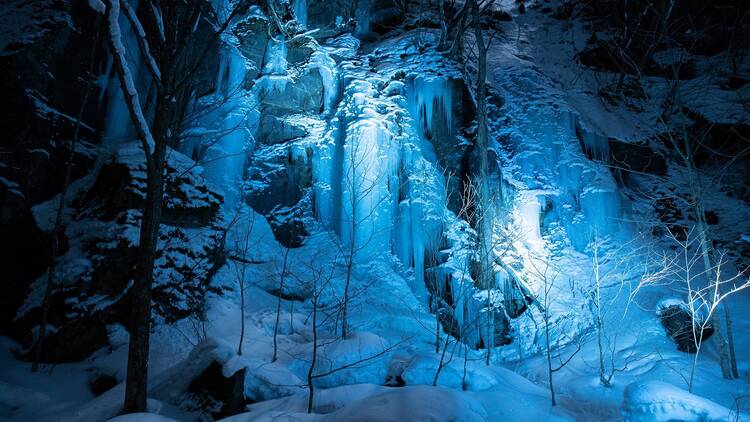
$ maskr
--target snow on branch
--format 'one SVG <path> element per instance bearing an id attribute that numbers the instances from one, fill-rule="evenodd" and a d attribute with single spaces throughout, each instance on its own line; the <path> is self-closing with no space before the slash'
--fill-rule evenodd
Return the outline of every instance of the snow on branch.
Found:
<path id="1" fill-rule="evenodd" d="M 161 73 L 159 68 L 150 51 L 146 37 L 146 33 L 135 12 L 129 4 L 127 0 L 120 0 L 121 5 L 122 5 L 128 20 L 136 33 L 136 37 L 140 51 L 146 61 L 149 72 L 157 85 L 161 85 Z"/>
<path id="2" fill-rule="evenodd" d="M 108 30 L 108 43 L 110 47 L 117 74 L 119 78 L 127 107 L 142 143 L 148 160 L 155 145 L 150 129 L 141 107 L 138 93 L 126 59 L 126 50 L 121 39 L 121 32 L 118 21 L 119 15 L 119 0 L 104 0 L 106 5 L 106 15 Z"/>
<path id="3" fill-rule="evenodd" d="M 90 7 L 98 13 L 100 14 L 104 14 L 106 9 L 104 3 L 100 0 L 88 0 L 88 3 Z"/>
<path id="4" fill-rule="evenodd" d="M 161 8 L 160 6 L 150 2 L 154 18 L 155 18 L 159 32 L 160 38 L 163 43 L 166 40 L 165 35 L 164 25 Z"/>

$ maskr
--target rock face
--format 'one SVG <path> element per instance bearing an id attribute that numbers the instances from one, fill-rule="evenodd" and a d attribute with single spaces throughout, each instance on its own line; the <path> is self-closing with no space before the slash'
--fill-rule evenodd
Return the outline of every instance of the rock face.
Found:
<path id="1" fill-rule="evenodd" d="M 97 73 L 106 59 L 101 45 L 95 44 L 95 17 L 85 1 L 68 1 L 42 0 L 33 2 L 5 1 L 0 12 L 3 16 L 3 27 L 0 36 L 0 84 L 7 110 L 0 114 L 0 125 L 3 129 L 3 145 L 0 160 L 0 238 L 16 240 L 0 244 L 0 264 L 4 273 L 4 281 L 0 287 L 0 332 L 8 335 L 15 310 L 21 305 L 27 286 L 44 272 L 49 260 L 49 239 L 36 228 L 30 210 L 33 205 L 48 200 L 61 190 L 69 154 L 67 145 L 74 138 L 79 114 L 78 141 L 71 171 L 72 179 L 80 178 L 92 169 L 96 156 L 92 147 L 100 141 L 98 132 L 103 116 L 98 109 L 97 99 L 101 93 L 95 85 L 84 104 L 87 82 L 96 78 L 88 72 L 93 68 Z"/>
<path id="2" fill-rule="evenodd" d="M 129 134 L 127 113 L 117 114 L 122 89 L 115 77 L 104 36 L 104 23 L 86 0 L 44 0 L 29 2 L 13 0 L 0 5 L 4 25 L 0 33 L 0 83 L 10 110 L 0 116 L 4 137 L 0 167 L 0 238 L 16 240 L 0 244 L 0 261 L 5 277 L 0 289 L 0 333 L 13 336 L 28 346 L 39 317 L 39 305 L 50 260 L 52 222 L 70 160 L 70 187 L 68 193 L 58 269 L 53 278 L 60 284 L 52 298 L 47 361 L 76 361 L 108 343 L 108 324 L 127 321 L 127 294 L 137 242 L 144 181 L 142 169 L 123 160 L 125 151 L 118 148 L 135 137 Z M 218 215 L 221 197 L 188 169 L 195 164 L 182 157 L 168 166 L 176 177 L 167 188 L 162 238 L 164 245 L 157 263 L 160 279 L 154 287 L 154 303 L 159 316 L 169 321 L 191 315 L 209 289 L 210 275 L 223 260 Z M 207 42 L 206 59 L 195 71 L 196 98 L 214 90 L 218 65 L 213 49 L 217 41 Z M 138 65 L 139 57 L 130 57 L 134 78 L 143 98 L 148 98 L 148 78 Z M 199 42 L 212 39 L 213 25 L 205 18 L 194 29 Z M 155 20 L 142 18 L 152 11 L 144 1 L 137 10 L 148 33 L 156 33 Z M 202 47 L 191 49 L 191 61 L 205 51 Z M 132 33 L 129 28 L 122 33 L 125 44 Z"/>
<path id="3" fill-rule="evenodd" d="M 383 34 L 397 27 L 404 20 L 405 12 L 398 7 L 398 3 L 390 0 L 306 0 L 307 27 L 320 29 L 319 37 L 324 37 L 339 34 L 344 30 L 353 31 L 357 36 L 366 38 L 379 34 Z M 408 7 L 408 2 L 404 2 L 404 7 Z"/>
<path id="4" fill-rule="evenodd" d="M 665 306 L 660 306 L 658 313 L 661 322 L 667 333 L 676 343 L 678 350 L 688 353 L 695 353 L 697 344 L 710 338 L 714 331 L 713 326 L 709 324 L 702 332 L 702 339 L 699 325 L 701 321 L 695 321 L 684 303 L 679 304 L 669 304 Z M 695 330 L 692 328 L 695 324 Z"/>
<path id="5" fill-rule="evenodd" d="M 65 229 L 65 251 L 58 261 L 55 277 L 56 288 L 52 296 L 49 322 L 55 328 L 49 333 L 43 359 L 49 362 L 65 362 L 81 360 L 97 349 L 108 345 L 108 325 L 118 323 L 128 326 L 128 293 L 134 274 L 133 262 L 137 251 L 142 204 L 145 199 L 145 164 L 142 150 L 135 144 L 125 144 L 96 173 L 72 185 L 65 213 L 71 218 Z M 166 191 L 153 289 L 153 306 L 157 317 L 169 322 L 188 317 L 200 317 L 207 294 L 218 290 L 211 285 L 211 276 L 224 263 L 223 246 L 224 235 L 218 212 L 223 198 L 206 184 L 190 159 L 174 151 L 170 151 L 167 167 Z M 46 284 L 46 277 L 39 277 L 31 286 L 26 300 L 16 316 L 17 335 L 25 344 L 30 345 L 32 328 L 38 323 L 41 298 Z M 34 208 L 35 219 L 43 230 L 52 230 L 57 201 L 53 199 Z"/>

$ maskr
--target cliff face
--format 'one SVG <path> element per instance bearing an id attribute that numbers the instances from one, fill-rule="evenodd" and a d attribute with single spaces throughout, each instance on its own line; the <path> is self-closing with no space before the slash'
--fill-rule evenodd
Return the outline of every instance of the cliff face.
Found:
<path id="1" fill-rule="evenodd" d="M 46 268 L 50 261 L 51 238 L 61 190 L 67 178 L 71 183 L 63 213 L 64 238 L 60 240 L 63 268 L 80 259 L 90 263 L 67 274 L 64 268 L 56 275 L 60 287 L 53 297 L 56 310 L 54 327 L 73 331 L 59 346 L 61 358 L 49 357 L 50 361 L 80 359 L 108 342 L 101 324 L 108 324 L 109 317 L 96 316 L 96 341 L 80 341 L 75 352 L 64 350 L 79 333 L 90 340 L 91 321 L 82 322 L 86 329 L 74 323 L 121 302 L 132 274 L 132 249 L 138 242 L 102 254 L 101 242 L 119 243 L 114 232 L 124 233 L 139 226 L 137 194 L 143 195 L 144 180 L 137 167 L 127 168 L 120 163 L 121 147 L 132 140 L 134 135 L 122 102 L 122 96 L 104 40 L 105 30 L 102 20 L 85 1 L 13 2 L 3 6 L 4 31 L 1 69 L 3 89 L 11 106 L 1 117 L 5 135 L 0 170 L 1 216 L 0 235 L 15 242 L 2 242 L 2 262 L 7 282 L 2 284 L 2 331 L 30 345 L 32 328 L 38 323 L 38 313 L 25 313 L 39 305 L 41 284 L 46 280 Z M 180 226 L 210 228 L 217 215 L 221 197 L 202 184 L 200 176 L 188 177 L 195 163 L 184 157 L 170 167 L 174 171 L 186 171 L 185 175 L 175 175 L 165 203 L 183 202 L 183 209 L 167 219 Z M 208 20 L 196 27 L 198 44 L 208 46 L 211 52 L 196 73 L 197 96 L 213 91 L 218 64 L 216 52 L 221 44 L 214 39 Z M 142 97 L 148 100 L 152 92 L 139 57 L 133 56 L 132 61 Z M 84 297 L 97 298 L 109 303 L 99 306 L 88 305 L 84 314 L 71 311 L 72 302 Z M 221 263 L 221 234 L 217 234 L 205 253 L 219 255 L 208 260 Z M 199 201 L 209 193 L 216 196 L 209 208 L 194 209 L 193 201 Z M 127 305 L 118 305 L 117 319 L 120 323 L 126 321 Z M 95 225 L 84 229 L 79 224 L 105 220 L 110 228 Z M 124 33 L 131 48 L 135 43 L 132 28 Z M 190 240 L 183 238 L 183 247 L 172 245 L 176 249 L 189 250 Z M 157 22 L 143 19 L 148 30 Z M 196 44 L 193 55 L 197 58 L 201 51 Z M 178 311 L 166 319 L 185 316 Z M 197 285 L 208 283 L 197 276 Z M 145 2 L 137 13 L 146 11 Z M 127 194 L 137 187 L 142 191 Z M 165 300 L 163 309 L 172 306 Z"/>
<path id="2" fill-rule="evenodd" d="M 10 106 L 1 116 L 4 135 L 0 190 L 2 223 L 0 227 L 3 239 L 16 239 L 15 243 L 3 242 L 0 260 L 7 273 L 3 289 L 2 325 L 6 333 L 14 312 L 20 304 L 30 281 L 41 275 L 49 259 L 49 249 L 45 234 L 36 227 L 29 208 L 52 197 L 59 191 L 65 174 L 68 155 L 67 143 L 73 138 L 77 126 L 81 142 L 74 157 L 71 175 L 76 180 L 92 170 L 96 159 L 95 147 L 99 142 L 99 131 L 102 127 L 104 116 L 97 112 L 97 93 L 92 93 L 83 105 L 87 84 L 101 68 L 105 59 L 102 47 L 94 45 L 95 15 L 83 1 L 72 4 L 51 1 L 32 4 L 18 1 L 5 6 L 2 59 L 2 88 Z M 81 125 L 77 124 L 79 114 Z"/>

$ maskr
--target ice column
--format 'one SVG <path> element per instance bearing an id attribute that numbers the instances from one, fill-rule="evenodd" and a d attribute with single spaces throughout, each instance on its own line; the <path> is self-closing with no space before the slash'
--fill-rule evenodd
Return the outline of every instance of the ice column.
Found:
<path id="1" fill-rule="evenodd" d="M 246 74 L 245 59 L 234 46 L 226 46 L 222 51 L 220 66 L 216 82 L 218 97 L 212 100 L 219 102 L 220 106 L 213 112 L 206 116 L 206 120 L 210 119 L 214 121 L 205 123 L 215 128 L 208 139 L 203 141 L 209 143 L 202 161 L 206 170 L 206 177 L 218 184 L 222 188 L 225 198 L 225 204 L 230 207 L 235 205 L 239 199 L 240 193 L 240 188 L 245 160 L 246 150 L 252 148 L 252 137 L 249 126 L 248 116 L 252 115 L 249 111 L 253 101 L 243 87 Z"/>

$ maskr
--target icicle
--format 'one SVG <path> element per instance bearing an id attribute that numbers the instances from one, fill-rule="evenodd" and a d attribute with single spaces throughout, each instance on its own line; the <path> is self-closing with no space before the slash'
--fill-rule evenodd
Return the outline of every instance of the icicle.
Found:
<path id="1" fill-rule="evenodd" d="M 451 85 L 448 78 L 440 76 L 430 76 L 426 77 L 421 75 L 415 78 L 412 83 L 408 94 L 410 111 L 417 121 L 418 127 L 420 134 L 432 134 L 435 128 L 433 120 L 436 115 L 444 121 L 449 132 L 452 132 L 453 125 L 452 118 L 452 98 Z"/>
<path id="2" fill-rule="evenodd" d="M 539 201 L 537 192 L 533 191 L 522 191 L 520 195 L 521 196 L 520 203 L 518 207 L 519 217 L 522 233 L 522 237 L 528 242 L 532 244 L 539 244 L 541 241 L 540 220 L 540 216 L 542 209 L 541 205 Z"/>
<path id="3" fill-rule="evenodd" d="M 194 151 L 196 147 L 207 147 L 199 160 L 205 168 L 205 176 L 219 187 L 225 199 L 225 206 L 233 207 L 239 199 L 246 152 L 253 147 L 251 131 L 256 114 L 250 112 L 254 109 L 255 100 L 254 95 L 245 91 L 243 87 L 246 75 L 245 59 L 234 46 L 226 46 L 220 52 L 220 63 L 216 78 L 217 94 L 200 99 L 197 107 L 205 107 L 209 112 L 198 119 L 190 129 L 182 136 L 189 140 L 180 147 L 186 154 Z"/>
<path id="4" fill-rule="evenodd" d="M 323 51 L 319 50 L 313 53 L 311 57 L 311 68 L 317 68 L 322 79 L 324 95 L 324 114 L 328 115 L 332 113 L 339 93 L 338 67 L 334 59 L 328 54 Z"/>

